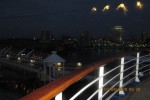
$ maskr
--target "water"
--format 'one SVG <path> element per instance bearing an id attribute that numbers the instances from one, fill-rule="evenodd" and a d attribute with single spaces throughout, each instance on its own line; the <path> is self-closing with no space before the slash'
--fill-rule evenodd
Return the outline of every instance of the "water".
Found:
<path id="1" fill-rule="evenodd" d="M 17 100 L 23 95 L 19 95 L 21 94 L 16 91 L 14 91 L 3 89 L 0 88 L 0 100 Z"/>
<path id="2" fill-rule="evenodd" d="M 94 62 L 98 61 L 104 58 L 104 57 L 108 57 L 112 56 L 121 52 L 123 52 L 123 50 L 119 50 L 107 49 L 96 49 L 98 50 L 92 49 L 94 50 L 86 50 L 74 53 L 69 55 L 69 56 L 63 58 L 65 58 L 67 63 L 71 63 L 72 64 L 73 63 L 80 62 L 85 65 L 90 64 Z"/>
<path id="3" fill-rule="evenodd" d="M 98 61 L 104 58 L 105 57 L 109 57 L 117 54 L 124 51 L 119 50 L 105 49 L 103 49 L 99 50 L 101 49 L 97 50 L 93 50 L 81 52 L 77 54 L 71 55 L 69 59 L 69 62 L 81 62 L 83 65 L 84 68 L 84 65 L 90 64 L 94 62 Z M 70 87 L 68 88 L 64 91 L 63 92 L 63 100 L 69 100 L 70 98 L 71 97 L 82 88 L 94 79 L 87 79 L 89 80 L 84 79 L 82 80 L 78 82 L 77 82 Z M 83 94 L 81 94 L 74 100 L 86 100 L 92 93 L 98 89 L 98 82 L 95 83 L 88 89 L 83 92 Z M 112 67 L 113 67 L 118 64 L 118 61 L 114 62 L 112 62 L 113 64 L 107 65 L 105 68 L 105 72 L 107 69 L 107 71 L 112 69 Z M 90 75 L 95 76 L 97 76 L 97 69 L 96 71 L 90 74 Z M 93 100 L 97 100 L 98 95 L 97 94 L 91 99 Z M 111 73 L 113 76 L 117 73 Z M 106 81 L 105 79 L 104 82 Z M 111 65 L 115 65 L 113 66 Z"/>

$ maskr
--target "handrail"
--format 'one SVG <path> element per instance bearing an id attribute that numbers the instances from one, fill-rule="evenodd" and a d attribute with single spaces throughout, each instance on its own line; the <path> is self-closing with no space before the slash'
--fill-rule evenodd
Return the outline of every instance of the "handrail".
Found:
<path id="1" fill-rule="evenodd" d="M 124 56 L 126 56 L 130 54 L 132 54 L 138 51 L 131 51 L 133 52 L 122 53 L 113 57 L 106 58 L 102 60 L 96 62 L 90 65 L 88 65 L 80 69 L 73 72 L 58 79 L 40 88 L 31 93 L 26 96 L 23 97 L 19 100 L 49 100 L 51 99 L 64 90 L 68 87 L 82 78 L 88 74 L 92 72 L 101 66 L 107 63 L 111 62 L 120 58 Z"/>

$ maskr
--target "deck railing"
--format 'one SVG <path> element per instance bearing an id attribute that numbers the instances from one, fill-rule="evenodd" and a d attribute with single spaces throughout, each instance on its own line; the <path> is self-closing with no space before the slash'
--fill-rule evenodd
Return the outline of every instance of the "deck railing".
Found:
<path id="1" fill-rule="evenodd" d="M 143 51 L 139 52 L 133 52 L 120 54 L 112 57 L 106 58 L 102 60 L 92 64 L 84 67 L 71 73 L 60 78 L 42 87 L 31 93 L 26 96 L 23 97 L 19 100 L 48 100 L 56 98 L 54 99 L 57 100 L 63 100 L 63 93 L 65 90 L 91 73 L 97 70 L 98 74 L 99 75 L 93 76 L 97 78 L 94 79 L 89 81 L 85 81 L 89 83 L 86 83 L 83 87 L 70 97 L 69 96 L 69 100 L 74 100 L 79 97 L 78 96 L 82 95 L 82 96 L 86 95 L 86 100 L 90 100 L 96 97 L 96 99 L 101 100 L 106 99 L 104 100 L 108 100 L 111 99 L 114 95 L 118 93 L 120 95 L 125 95 L 126 89 L 125 91 L 125 86 L 132 82 L 140 82 L 139 77 L 145 74 L 149 73 L 150 67 L 150 56 L 149 51 Z M 85 95 L 84 92 L 94 84 L 96 83 L 99 86 L 95 87 L 97 88 L 93 93 L 87 94 L 87 91 Z M 115 64 L 112 63 L 115 61 L 117 61 L 117 63 Z M 116 64 L 118 64 L 118 61 L 121 64 L 117 65 L 116 67 Z M 110 69 L 110 66 L 114 66 L 112 67 Z M 108 70 L 109 67 L 110 70 Z M 82 80 L 81 83 L 82 85 Z M 74 91 L 76 90 L 71 90 Z M 88 94 L 88 98 L 87 96 Z"/>

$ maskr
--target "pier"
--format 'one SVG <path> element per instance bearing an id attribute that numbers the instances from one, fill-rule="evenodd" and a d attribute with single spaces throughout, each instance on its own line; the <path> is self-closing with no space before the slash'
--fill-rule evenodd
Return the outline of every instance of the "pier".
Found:
<path id="1" fill-rule="evenodd" d="M 129 98 L 132 100 L 135 98 L 138 98 L 138 94 L 142 93 L 141 94 L 142 98 L 146 98 L 143 100 L 148 100 L 148 97 L 145 96 L 149 91 L 143 87 L 147 87 L 147 82 L 142 81 L 143 76 L 147 76 L 147 78 L 149 78 L 150 62 L 149 63 L 150 59 L 149 51 L 140 51 L 134 52 L 136 51 L 132 52 L 128 52 L 124 53 L 111 57 L 107 58 L 86 66 L 86 67 L 80 69 L 62 77 L 57 79 L 56 80 L 51 82 L 22 98 L 19 100 L 47 100 L 52 99 L 59 100 L 63 100 L 63 98 L 64 92 L 74 84 L 77 84 L 77 87 L 81 87 L 80 86 L 77 82 L 90 73 L 95 71 L 96 70 L 98 71 L 97 76 L 94 80 L 88 81 L 88 83 L 84 85 L 83 86 L 82 88 L 76 91 L 77 90 L 72 90 L 71 92 L 76 92 L 76 93 L 70 96 L 68 100 L 78 100 L 79 98 L 85 100 L 95 100 L 95 98 L 99 100 L 118 100 L 115 98 L 124 98 L 134 90 L 131 89 L 137 89 L 134 94 Z M 97 84 L 97 89 L 93 90 L 95 88 L 90 88 L 93 84 Z M 111 66 L 115 66 L 117 67 L 113 67 L 109 70 L 104 70 L 107 69 L 107 65 Z M 119 65 L 115 65 L 114 61 L 118 60 L 120 63 Z M 134 87 L 141 83 L 142 84 L 141 87 L 136 88 Z M 82 98 L 84 97 L 82 96 L 86 97 L 88 98 Z M 82 85 L 82 82 L 79 83 Z"/>

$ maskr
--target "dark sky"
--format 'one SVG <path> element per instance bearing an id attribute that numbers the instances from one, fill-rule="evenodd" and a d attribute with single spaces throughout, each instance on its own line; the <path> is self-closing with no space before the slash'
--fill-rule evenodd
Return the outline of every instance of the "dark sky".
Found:
<path id="1" fill-rule="evenodd" d="M 130 35 L 136 35 L 144 31 L 146 31 L 150 32 L 150 0 L 141 0 L 144 5 L 144 7 L 141 11 L 135 8 L 135 4 L 136 0 L 0 0 L 0 36 L 1 38 L 6 37 L 35 37 L 39 36 L 40 32 L 43 30 L 47 30 L 59 35 L 63 34 L 76 35 L 82 32 L 83 31 L 89 31 L 90 34 L 96 35 L 100 35 L 109 34 L 113 32 L 112 28 L 116 25 L 121 25 L 123 26 L 125 30 L 125 34 Z M 129 11 L 125 16 L 122 10 L 116 11 L 116 7 L 122 2 L 125 3 Z M 110 4 L 111 8 L 110 11 L 104 12 L 102 12 L 102 8 L 107 4 Z M 96 13 L 91 13 L 90 10 L 93 6 L 96 6 L 98 10 Z"/>

